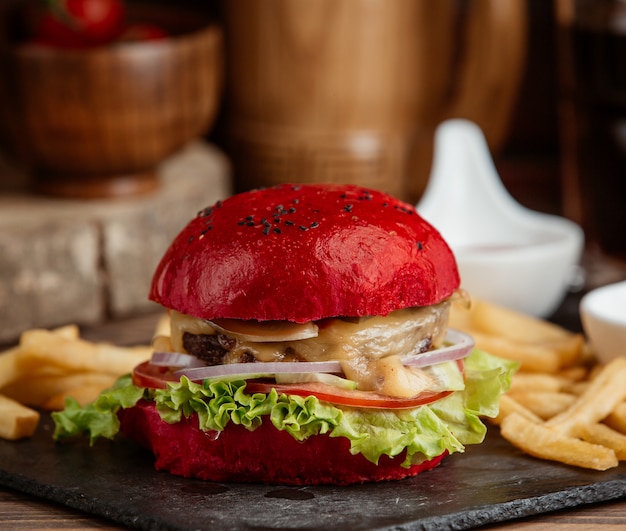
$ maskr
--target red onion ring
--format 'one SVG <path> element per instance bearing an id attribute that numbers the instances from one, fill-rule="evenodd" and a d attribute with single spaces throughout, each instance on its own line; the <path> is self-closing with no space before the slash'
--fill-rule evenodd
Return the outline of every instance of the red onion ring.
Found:
<path id="1" fill-rule="evenodd" d="M 151 358 L 150 363 L 155 366 L 164 367 L 178 367 L 182 368 L 201 367 L 207 365 L 203 361 L 193 355 L 177 352 L 154 352 Z"/>
<path id="2" fill-rule="evenodd" d="M 418 353 L 405 356 L 402 359 L 403 365 L 407 366 L 420 368 L 445 362 L 458 360 L 467 357 L 473 348 L 475 343 L 472 337 L 460 331 L 449 329 L 446 334 L 445 343 L 450 343 L 450 345 L 422 353 Z"/>

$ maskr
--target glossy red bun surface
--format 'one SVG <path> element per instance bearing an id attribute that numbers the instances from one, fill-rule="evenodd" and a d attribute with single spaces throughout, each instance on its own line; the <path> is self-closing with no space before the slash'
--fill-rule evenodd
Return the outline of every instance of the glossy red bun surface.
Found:
<path id="1" fill-rule="evenodd" d="M 332 438 L 326 435 L 311 436 L 305 442 L 299 442 L 286 432 L 277 430 L 268 419 L 252 432 L 240 425 L 229 424 L 223 431 L 213 437 L 199 429 L 196 415 L 173 424 L 169 424 L 161 420 L 154 403 L 141 401 L 135 407 L 119 411 L 121 428 L 125 436 L 150 450 L 155 457 L 155 469 L 181 476 L 220 482 L 247 482 L 292 485 L 307 485 L 324 484 L 343 485 L 377 481 L 396 480 L 414 476 L 423 471 L 432 469 L 443 459 L 444 455 L 408 468 L 400 466 L 404 459 L 403 453 L 392 459 L 382 455 L 377 466 L 359 454 L 351 455 L 349 439 L 341 437 Z"/>
<path id="2" fill-rule="evenodd" d="M 154 274 L 149 297 L 168 308 L 199 318 L 228 318 L 304 322 L 337 316 L 385 315 L 391 311 L 407 307 L 432 305 L 450 296 L 459 286 L 459 274 L 453 254 L 437 230 L 420 217 L 412 206 L 381 192 L 350 185 L 282 185 L 235 195 L 200 212 L 179 234 L 164 255 Z"/>

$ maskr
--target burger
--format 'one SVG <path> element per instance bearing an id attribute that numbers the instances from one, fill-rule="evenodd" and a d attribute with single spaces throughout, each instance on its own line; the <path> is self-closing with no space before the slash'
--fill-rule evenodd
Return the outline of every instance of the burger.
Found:
<path id="1" fill-rule="evenodd" d="M 178 475 L 220 482 L 255 482 L 290 485 L 349 484 L 406 478 L 435 467 L 446 455 L 464 451 L 464 445 L 481 443 L 487 430 L 480 417 L 497 415 L 499 398 L 511 382 L 512 364 L 476 349 L 470 337 L 447 328 L 449 309 L 454 298 L 463 299 L 455 257 L 442 237 L 412 206 L 379 191 L 351 185 L 284 185 L 237 194 L 198 212 L 167 249 L 153 276 L 149 297 L 169 311 L 170 332 L 154 339 L 154 355 L 85 408 L 70 400 L 63 412 L 54 413 L 57 440 L 77 434 L 113 438 L 119 432 L 153 452 L 156 468 Z"/>

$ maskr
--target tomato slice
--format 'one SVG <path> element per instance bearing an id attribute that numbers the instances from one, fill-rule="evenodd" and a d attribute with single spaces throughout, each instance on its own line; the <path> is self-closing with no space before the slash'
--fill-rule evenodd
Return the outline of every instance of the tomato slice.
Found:
<path id="1" fill-rule="evenodd" d="M 334 404 L 363 408 L 394 409 L 408 409 L 435 402 L 450 395 L 453 391 L 424 392 L 412 397 L 406 398 L 392 397 L 369 391 L 349 390 L 318 382 L 286 384 L 277 384 L 273 382 L 258 380 L 248 380 L 245 391 L 250 394 L 257 393 L 268 394 L 273 388 L 280 394 L 303 396 L 315 396 L 320 400 Z M 179 382 L 179 377 L 174 375 L 172 370 L 166 367 L 152 365 L 147 361 L 135 367 L 132 376 L 133 383 L 139 387 L 156 388 L 166 388 L 168 382 Z"/>
<path id="2" fill-rule="evenodd" d="M 177 382 L 181 379 L 174 375 L 172 370 L 170 368 L 151 364 L 148 360 L 134 368 L 132 375 L 133 384 L 139 387 L 150 388 L 157 388 L 162 389 L 166 388 L 168 382 Z"/>
<path id="3" fill-rule="evenodd" d="M 315 396 L 320 400 L 340 405 L 364 408 L 395 409 L 407 409 L 435 402 L 449 395 L 453 391 L 425 392 L 409 398 L 392 397 L 368 391 L 348 390 L 321 383 L 285 384 L 277 384 L 269 382 L 249 381 L 246 386 L 246 390 L 249 394 L 258 393 L 268 394 L 273 388 L 280 394 L 288 394 L 302 396 Z"/>

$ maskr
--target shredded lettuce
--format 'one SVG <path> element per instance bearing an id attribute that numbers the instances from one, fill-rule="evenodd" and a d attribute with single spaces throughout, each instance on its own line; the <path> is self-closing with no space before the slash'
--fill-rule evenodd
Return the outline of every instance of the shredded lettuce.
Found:
<path id="1" fill-rule="evenodd" d="M 53 437 L 58 440 L 78 435 L 89 435 L 91 444 L 100 437 L 114 438 L 119 430 L 118 410 L 133 407 L 141 398 L 154 401 L 161 418 L 168 423 L 178 422 L 184 416 L 198 415 L 200 428 L 204 430 L 222 430 L 231 422 L 253 430 L 267 419 L 279 430 L 284 430 L 300 442 L 313 435 L 327 434 L 331 437 L 345 437 L 350 440 L 352 454 L 360 453 L 375 464 L 382 455 L 395 456 L 406 450 L 405 467 L 436 457 L 446 451 L 451 453 L 464 451 L 464 445 L 481 443 L 487 430 L 480 418 L 497 416 L 499 398 L 510 386 L 511 378 L 517 367 L 517 363 L 498 358 L 476 348 L 465 360 L 465 387 L 434 403 L 405 410 L 362 409 L 328 404 L 313 396 L 305 397 L 281 394 L 277 392 L 246 394 L 246 380 L 192 382 L 183 376 L 179 382 L 168 384 L 168 389 L 145 389 L 134 386 L 129 375 L 120 378 L 113 388 L 105 392 L 94 402 L 81 408 L 75 400 L 68 398 L 64 411 L 51 414 L 56 425 Z"/>

